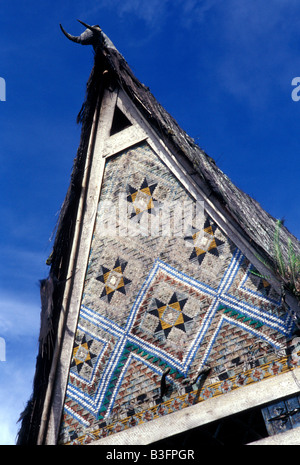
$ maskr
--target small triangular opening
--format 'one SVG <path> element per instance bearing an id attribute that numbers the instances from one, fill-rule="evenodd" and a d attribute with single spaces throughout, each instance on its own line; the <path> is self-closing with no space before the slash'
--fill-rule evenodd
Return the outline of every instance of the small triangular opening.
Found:
<path id="1" fill-rule="evenodd" d="M 132 125 L 132 124 L 129 120 L 120 109 L 116 106 L 115 108 L 111 129 L 110 134 L 111 136 L 119 132 Z"/>

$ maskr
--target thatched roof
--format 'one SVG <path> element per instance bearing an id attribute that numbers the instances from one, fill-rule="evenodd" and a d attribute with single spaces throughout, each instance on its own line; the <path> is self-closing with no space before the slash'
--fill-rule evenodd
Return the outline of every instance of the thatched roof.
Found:
<path id="1" fill-rule="evenodd" d="M 56 336 L 61 309 L 62 300 L 75 224 L 89 139 L 94 113 L 101 101 L 104 89 L 119 87 L 123 89 L 159 136 L 178 158 L 189 165 L 191 175 L 197 175 L 203 189 L 212 202 L 216 201 L 233 221 L 241 233 L 265 260 L 273 261 L 273 249 L 276 226 L 276 219 L 271 216 L 255 200 L 235 186 L 231 181 L 217 166 L 213 159 L 209 156 L 182 130 L 174 119 L 158 102 L 147 87 L 136 78 L 122 55 L 109 43 L 103 42 L 102 46 L 96 49 L 93 68 L 87 84 L 86 98 L 77 118 L 82 125 L 81 141 L 74 163 L 69 189 L 62 207 L 52 254 L 50 275 L 56 284 L 52 298 L 51 328 Z M 40 340 L 40 349 L 37 359 L 32 398 L 21 416 L 22 420 L 18 441 L 19 444 L 36 444 L 39 431 L 42 411 L 53 358 L 54 349 L 53 345 L 47 351 Z M 292 244 L 295 252 L 300 255 L 300 242 L 283 226 L 280 233 L 283 254 L 287 259 L 289 240 Z"/>
<path id="2" fill-rule="evenodd" d="M 201 187 L 211 199 L 215 199 L 224 209 L 234 221 L 245 237 L 264 258 L 272 263 L 274 258 L 274 239 L 276 230 L 277 220 L 265 211 L 257 201 L 237 187 L 218 167 L 213 159 L 204 152 L 195 142 L 177 123 L 174 119 L 158 102 L 147 87 L 140 82 L 134 75 L 129 66 L 122 56 L 116 49 L 112 48 L 107 51 L 106 59 L 111 73 L 119 84 L 129 96 L 146 119 L 177 156 L 179 160 L 189 161 L 191 167 L 201 178 Z M 283 256 L 287 261 L 289 240 L 292 243 L 295 253 L 300 255 L 300 242 L 282 225 L 280 232 L 280 237 Z"/>

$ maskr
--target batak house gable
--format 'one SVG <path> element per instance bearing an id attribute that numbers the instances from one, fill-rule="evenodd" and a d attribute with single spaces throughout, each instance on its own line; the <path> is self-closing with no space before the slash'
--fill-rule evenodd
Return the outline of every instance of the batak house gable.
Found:
<path id="1" fill-rule="evenodd" d="M 291 292 L 285 276 L 279 273 L 274 254 L 274 239 L 278 233 L 278 224 L 256 201 L 236 187 L 207 154 L 184 132 L 144 85 L 134 76 L 126 61 L 99 27 L 84 24 L 86 30 L 78 38 L 63 31 L 71 41 L 94 46 L 94 66 L 87 84 L 86 98 L 78 117 L 82 127 L 81 140 L 74 163 L 70 184 L 61 212 L 52 254 L 49 258 L 50 277 L 41 283 L 42 308 L 40 342 L 32 397 L 23 413 L 18 444 L 140 444 L 153 443 L 250 409 L 257 409 L 298 392 L 297 294 Z M 287 263 L 289 246 L 299 256 L 299 242 L 283 225 L 280 229 L 280 248 L 283 260 Z M 184 227 L 180 234 L 165 229 L 175 224 L 178 205 L 186 207 L 181 211 Z M 147 234 L 147 226 L 156 222 L 158 226 L 155 234 Z M 276 434 L 269 426 L 277 423 L 266 421 L 267 435 Z M 274 416 L 270 409 L 262 415 Z"/>

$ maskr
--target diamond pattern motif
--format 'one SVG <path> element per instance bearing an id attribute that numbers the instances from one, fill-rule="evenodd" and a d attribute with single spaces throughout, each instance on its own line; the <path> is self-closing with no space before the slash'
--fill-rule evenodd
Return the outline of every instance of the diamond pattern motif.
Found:
<path id="1" fill-rule="evenodd" d="M 243 369 L 244 357 L 249 355 L 249 347 L 253 347 L 253 363 L 269 363 L 271 351 L 277 350 L 291 333 L 293 323 L 290 314 L 282 314 L 278 303 L 265 283 L 252 280 L 248 272 L 249 263 L 205 212 L 202 226 L 190 228 L 184 237 L 154 237 L 142 234 L 114 237 L 101 235 L 102 229 L 96 226 L 78 322 L 81 333 L 76 339 L 66 393 L 61 433 L 62 443 L 78 434 L 88 439 L 91 432 L 98 431 L 99 437 L 103 437 L 110 425 L 114 424 L 113 433 L 124 426 L 123 418 L 129 417 L 128 427 L 138 423 L 140 418 L 148 420 L 141 411 L 160 405 L 160 381 L 163 373 L 168 369 L 167 382 L 172 389 L 168 391 L 169 404 L 161 406 L 162 414 L 169 412 L 169 405 L 175 410 L 183 407 L 183 402 L 173 399 L 188 386 L 183 381 L 193 381 L 203 366 L 209 364 L 213 371 L 214 386 L 205 386 L 202 392 L 204 400 L 215 394 L 221 381 L 223 392 L 240 387 L 249 382 L 255 382 L 261 378 L 260 364 L 251 366 L 257 368 L 253 378 Z M 191 199 L 181 185 L 146 144 L 107 160 L 99 207 L 106 199 L 113 203 L 126 188 L 126 218 L 134 229 L 143 217 L 153 224 L 159 217 L 156 212 L 170 200 L 185 201 Z M 260 359 L 255 354 L 257 340 L 261 343 Z M 268 376 L 276 375 L 281 368 L 274 365 Z M 99 214 L 97 226 L 101 223 Z M 294 356 L 293 363 L 299 363 Z M 187 245 L 191 246 L 187 253 Z"/>
<path id="2" fill-rule="evenodd" d="M 82 375 L 78 383 L 75 374 L 67 389 L 65 411 L 66 416 L 71 415 L 85 427 L 90 425 L 91 418 L 106 419 L 113 415 L 118 406 L 117 399 L 125 399 L 129 406 L 132 396 L 131 391 L 142 392 L 143 386 L 149 385 L 155 395 L 155 388 L 151 374 L 148 382 L 142 374 L 146 368 L 161 377 L 166 368 L 171 369 L 170 374 L 173 385 L 188 374 L 190 369 L 194 372 L 207 363 L 216 342 L 220 337 L 227 339 L 227 332 L 232 328 L 240 328 L 251 337 L 256 337 L 279 350 L 280 346 L 275 337 L 269 335 L 268 328 L 274 328 L 284 334 L 289 335 L 293 324 L 289 315 L 284 320 L 271 313 L 261 311 L 261 309 L 244 303 L 228 293 L 245 258 L 237 248 L 217 290 L 212 288 L 157 260 L 145 281 L 130 311 L 126 326 L 122 328 L 106 317 L 82 307 L 81 318 L 89 324 L 101 328 L 114 337 L 116 342 L 108 347 L 110 352 L 109 357 L 101 360 L 101 372 L 96 366 L 93 376 L 86 383 Z M 118 290 L 127 264 L 118 258 L 112 270 L 103 267 L 99 281 L 108 288 L 104 291 L 109 295 Z M 93 354 L 88 340 L 83 340 L 74 348 L 72 366 L 81 376 L 81 366 L 90 364 L 93 360 Z M 141 384 L 137 387 L 135 382 L 126 373 L 134 365 L 141 367 L 132 373 Z M 236 379 L 236 385 L 244 385 L 247 380 L 241 372 Z M 201 313 L 201 303 L 203 298 L 208 299 L 209 304 Z M 114 273 L 119 274 L 119 282 L 109 279 Z M 214 393 L 208 389 L 203 394 L 206 399 Z M 193 300 L 199 303 L 196 307 L 189 302 Z M 74 410 L 78 398 L 80 407 Z M 179 291 L 180 286 L 186 290 Z M 147 329 L 145 321 L 147 316 Z M 277 373 L 276 366 L 273 371 Z"/>
<path id="3" fill-rule="evenodd" d="M 215 232 L 217 228 L 214 222 L 210 221 L 208 217 L 205 222 L 203 230 L 199 230 L 195 228 L 191 227 L 190 234 L 184 237 L 184 239 L 192 244 L 193 250 L 189 258 L 192 261 L 197 261 L 200 266 L 207 253 L 214 255 L 218 257 L 220 254 L 224 241 L 220 240 L 215 236 Z"/>
<path id="4" fill-rule="evenodd" d="M 101 268 L 101 273 L 96 279 L 105 285 L 100 296 L 100 298 L 105 300 L 106 302 L 110 303 L 111 299 L 116 291 L 126 295 L 126 291 L 132 281 L 124 276 L 124 272 L 127 265 L 127 262 L 119 258 L 118 257 L 112 270 L 102 265 Z"/>
<path id="5" fill-rule="evenodd" d="M 168 303 L 162 302 L 156 298 L 152 299 L 148 312 L 151 315 L 157 317 L 158 322 L 157 326 L 154 331 L 154 336 L 163 334 L 165 339 L 167 339 L 171 330 L 175 327 L 186 333 L 186 328 L 185 323 L 193 320 L 189 316 L 184 313 L 184 307 L 188 299 L 184 296 L 180 296 L 175 291 Z"/>
<path id="6" fill-rule="evenodd" d="M 73 350 L 73 355 L 70 367 L 74 372 L 74 368 L 79 374 L 83 366 L 87 365 L 92 368 L 94 360 L 98 355 L 91 352 L 90 348 L 93 343 L 93 339 L 89 338 L 85 334 L 80 343 L 75 343 Z"/>

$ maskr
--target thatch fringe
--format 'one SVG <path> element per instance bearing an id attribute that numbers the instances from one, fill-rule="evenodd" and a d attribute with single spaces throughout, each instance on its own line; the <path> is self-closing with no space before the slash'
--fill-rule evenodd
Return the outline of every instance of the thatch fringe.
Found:
<path id="1" fill-rule="evenodd" d="M 95 63 L 87 84 L 85 102 L 78 115 L 78 120 L 82 125 L 80 144 L 75 158 L 69 187 L 60 212 L 51 259 L 51 266 L 48 280 L 43 280 L 41 292 L 42 303 L 41 322 L 41 330 L 39 340 L 39 349 L 36 361 L 36 371 L 33 386 L 33 394 L 20 418 L 21 424 L 16 444 L 36 444 L 39 432 L 41 418 L 48 381 L 51 368 L 54 350 L 54 343 L 49 344 L 52 335 L 56 337 L 65 284 L 68 278 L 67 273 L 75 225 L 76 214 L 79 202 L 80 195 L 88 144 L 97 100 L 103 92 L 105 84 L 103 77 L 103 70 L 104 62 L 95 57 Z"/>

